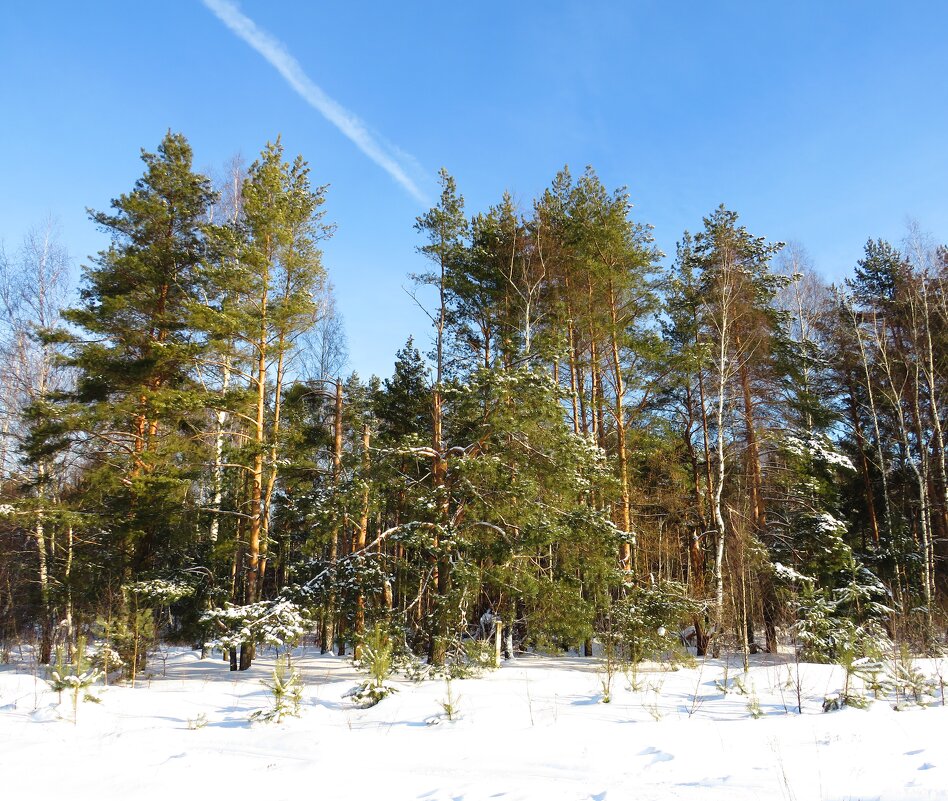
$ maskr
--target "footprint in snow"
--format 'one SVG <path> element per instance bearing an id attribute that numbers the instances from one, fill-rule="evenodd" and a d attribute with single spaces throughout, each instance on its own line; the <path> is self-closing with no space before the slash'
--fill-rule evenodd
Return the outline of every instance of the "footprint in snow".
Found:
<path id="1" fill-rule="evenodd" d="M 924 762 L 918 769 L 919 770 L 928 770 L 932 769 L 936 767 L 934 764 L 928 762 Z"/>
<path id="2" fill-rule="evenodd" d="M 670 761 L 674 759 L 674 755 L 662 751 L 654 747 L 648 747 L 639 752 L 639 756 L 652 756 L 653 758 L 650 764 L 654 764 L 661 762 Z"/>

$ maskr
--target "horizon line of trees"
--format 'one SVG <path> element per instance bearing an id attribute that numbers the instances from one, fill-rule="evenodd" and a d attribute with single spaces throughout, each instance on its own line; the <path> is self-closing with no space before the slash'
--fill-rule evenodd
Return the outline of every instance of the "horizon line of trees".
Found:
<path id="1" fill-rule="evenodd" d="M 465 660 L 464 640 L 487 610 L 501 619 L 524 647 L 578 648 L 590 655 L 594 639 L 630 654 L 667 646 L 687 627 L 699 654 L 776 648 L 788 636 L 811 659 L 870 650 L 883 639 L 934 647 L 944 624 L 948 514 L 945 440 L 948 382 L 948 251 L 912 226 L 901 246 L 873 239 L 843 285 L 827 286 L 802 248 L 753 235 L 722 205 L 681 238 L 673 263 L 665 268 L 648 226 L 633 220 L 628 192 L 604 187 L 591 167 L 575 177 L 565 168 L 526 209 L 505 194 L 495 206 L 470 214 L 450 174 L 441 170 L 439 202 L 416 220 L 423 266 L 413 278 L 434 336 L 425 357 L 409 338 L 388 378 L 344 376 L 345 338 L 319 248 L 334 231 L 322 215 L 327 188 L 313 185 L 303 158 L 287 159 L 278 138 L 247 168 L 235 161 L 216 183 L 194 171 L 188 141 L 169 131 L 132 189 L 90 216 L 111 241 L 84 269 L 77 302 L 65 309 L 69 255 L 48 229 L 30 233 L 17 254 L 0 253 L 0 474 L 0 638 L 34 638 L 41 663 L 82 632 L 107 640 L 131 673 L 143 666 L 148 642 L 159 636 L 221 647 L 235 670 L 250 667 L 259 643 L 287 643 L 314 631 L 323 649 L 358 652 L 368 626 L 383 625 L 405 651 L 439 666 Z"/>

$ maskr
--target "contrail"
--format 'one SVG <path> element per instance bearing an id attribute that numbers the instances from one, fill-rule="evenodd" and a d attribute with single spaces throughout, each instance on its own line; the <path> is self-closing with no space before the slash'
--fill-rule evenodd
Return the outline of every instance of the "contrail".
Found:
<path id="1" fill-rule="evenodd" d="M 408 175 L 402 165 L 368 129 L 360 119 L 329 96 L 307 76 L 300 64 L 287 50 L 282 43 L 260 28 L 230 0 L 202 0 L 203 4 L 236 35 L 242 39 L 265 58 L 300 96 L 335 126 L 367 156 L 382 168 L 410 194 L 424 205 L 428 205 L 428 198 Z"/>

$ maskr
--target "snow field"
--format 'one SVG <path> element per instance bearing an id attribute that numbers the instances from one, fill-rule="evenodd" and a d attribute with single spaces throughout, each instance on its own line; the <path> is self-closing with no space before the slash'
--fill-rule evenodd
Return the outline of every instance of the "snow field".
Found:
<path id="1" fill-rule="evenodd" d="M 936 702 L 928 708 L 896 711 L 882 699 L 868 709 L 821 713 L 823 697 L 842 688 L 842 671 L 835 666 L 799 665 L 804 714 L 796 714 L 796 665 L 761 654 L 746 675 L 735 661 L 708 660 L 673 672 L 650 668 L 639 672 L 635 689 L 622 672 L 613 678 L 610 704 L 602 703 L 602 664 L 593 659 L 524 657 L 477 678 L 450 682 L 459 717 L 447 721 L 442 706 L 449 691 L 443 679 L 416 683 L 394 678 L 399 691 L 371 709 L 357 709 L 345 695 L 363 676 L 345 659 L 298 648 L 294 662 L 305 682 L 301 715 L 279 724 L 249 723 L 251 713 L 268 705 L 269 695 L 261 680 L 269 678 L 276 654 L 263 653 L 250 671 L 234 675 L 220 658 L 200 660 L 197 653 L 173 648 L 148 666 L 153 675 L 135 686 L 96 687 L 100 703 L 81 702 L 73 725 L 71 700 L 59 701 L 43 680 L 14 665 L 0 667 L 0 755 L 5 797 L 92 799 L 161 799 L 239 793 L 241 798 L 293 799 L 306 797 L 427 800 L 528 799 L 681 799 L 912 800 L 948 798 L 948 709 Z M 948 665 L 925 660 L 919 663 L 928 673 L 948 675 Z"/>

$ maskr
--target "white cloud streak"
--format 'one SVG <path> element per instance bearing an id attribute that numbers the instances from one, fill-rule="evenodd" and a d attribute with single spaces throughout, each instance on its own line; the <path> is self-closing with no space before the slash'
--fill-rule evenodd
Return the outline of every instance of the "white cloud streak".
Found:
<path id="1" fill-rule="evenodd" d="M 428 205 L 429 201 L 425 194 L 409 176 L 399 158 L 391 152 L 393 148 L 385 144 L 372 134 L 358 117 L 330 97 L 308 77 L 300 64 L 279 40 L 260 28 L 230 0 L 202 0 L 203 4 L 238 37 L 242 39 L 261 55 L 276 69 L 297 94 L 321 114 L 358 147 L 369 158 L 383 169 L 411 195 L 423 205 Z"/>

